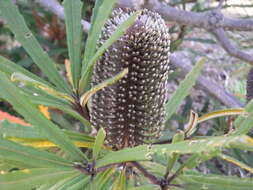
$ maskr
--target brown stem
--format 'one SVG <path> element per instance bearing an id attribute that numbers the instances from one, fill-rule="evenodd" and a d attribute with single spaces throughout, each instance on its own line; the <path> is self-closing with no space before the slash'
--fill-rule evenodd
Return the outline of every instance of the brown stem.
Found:
<path id="1" fill-rule="evenodd" d="M 154 184 L 159 185 L 161 184 L 161 182 L 157 177 L 150 173 L 142 166 L 137 162 L 134 161 L 130 163 L 135 167 L 146 177 Z"/>

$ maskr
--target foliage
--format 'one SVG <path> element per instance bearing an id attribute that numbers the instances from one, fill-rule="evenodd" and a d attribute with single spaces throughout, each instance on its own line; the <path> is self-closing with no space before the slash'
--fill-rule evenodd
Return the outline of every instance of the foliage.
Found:
<path id="1" fill-rule="evenodd" d="M 11 104 L 15 110 L 24 118 L 27 123 L 21 122 L 15 118 L 6 117 L 0 123 L 0 189 L 69 189 L 73 190 L 84 189 L 111 189 L 115 190 L 126 189 L 130 190 L 167 189 L 178 190 L 215 189 L 248 190 L 252 189 L 252 179 L 248 177 L 225 176 L 213 170 L 212 174 L 204 174 L 193 169 L 212 159 L 221 159 L 234 164 L 253 174 L 252 158 L 247 153 L 253 151 L 253 139 L 247 135 L 252 127 L 253 101 L 249 102 L 246 108 L 215 111 L 199 117 L 197 113 L 191 112 L 189 120 L 184 130 L 167 136 L 167 130 L 164 131 L 165 143 L 155 142 L 151 145 L 142 145 L 117 151 L 113 151 L 104 144 L 105 131 L 101 128 L 94 137 L 94 131 L 85 112 L 85 106 L 91 96 L 99 90 L 118 81 L 127 73 L 127 69 L 115 76 L 90 89 L 89 81 L 93 65 L 112 43 L 116 41 L 135 20 L 139 13 L 134 14 L 118 28 L 101 48 L 96 49 L 96 42 L 99 37 L 103 23 L 110 14 L 115 1 L 97 0 L 91 21 L 92 26 L 86 41 L 85 51 L 82 53 L 82 32 L 81 28 L 82 4 L 80 0 L 64 0 L 68 52 L 70 65 L 67 69 L 67 77 L 61 74 L 55 62 L 44 50 L 26 24 L 25 20 L 11 0 L 0 1 L 0 16 L 4 18 L 10 30 L 43 74 L 39 76 L 0 55 L 0 97 Z M 167 119 L 176 114 L 176 111 L 190 91 L 202 69 L 205 59 L 200 59 L 195 65 L 193 69 L 180 84 L 167 104 Z M 240 115 L 235 122 L 235 129 L 216 136 L 195 136 L 200 122 L 223 116 Z M 72 120 L 79 121 L 79 127 L 73 127 L 71 123 Z M 167 143 L 170 136 L 173 136 L 171 143 Z"/>

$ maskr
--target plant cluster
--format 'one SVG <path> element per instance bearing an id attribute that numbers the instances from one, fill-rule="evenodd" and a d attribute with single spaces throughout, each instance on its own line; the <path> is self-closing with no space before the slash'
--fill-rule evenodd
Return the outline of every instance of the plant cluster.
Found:
<path id="1" fill-rule="evenodd" d="M 121 18 L 108 20 L 104 30 L 104 25 L 111 14 L 116 0 L 97 0 L 92 13 L 90 30 L 86 40 L 84 53 L 82 53 L 82 27 L 81 23 L 83 3 L 79 0 L 64 0 L 63 4 L 64 8 L 66 28 L 68 55 L 69 59 L 65 59 L 65 74 L 59 71 L 55 62 L 40 45 L 34 35 L 28 27 L 17 7 L 11 0 L 1 0 L 0 5 L 0 16 L 25 50 L 44 75 L 41 77 L 0 55 L 0 98 L 10 103 L 17 113 L 21 115 L 25 121 L 17 122 L 11 119 L 0 122 L 0 189 L 31 189 L 46 190 L 50 189 L 71 190 L 87 189 L 105 190 L 109 189 L 116 190 L 178 190 L 182 189 L 187 190 L 207 189 L 218 190 L 226 189 L 235 190 L 252 190 L 253 183 L 251 177 L 226 176 L 214 170 L 208 174 L 199 172 L 196 168 L 203 163 L 215 158 L 232 163 L 248 172 L 253 173 L 252 167 L 248 163 L 238 159 L 233 153 L 244 155 L 253 150 L 253 140 L 248 134 L 252 128 L 253 118 L 253 103 L 252 99 L 244 108 L 235 108 L 215 111 L 201 116 L 192 111 L 184 129 L 169 135 L 164 130 L 160 139 L 141 138 L 140 142 L 128 134 L 128 138 L 122 142 L 115 137 L 122 128 L 116 125 L 120 118 L 119 111 L 120 107 L 114 110 L 104 107 L 101 112 L 102 101 L 107 102 L 106 106 L 118 102 L 119 89 L 130 74 L 134 76 L 131 82 L 136 81 L 135 71 L 139 77 L 145 74 L 138 65 L 144 61 L 138 59 L 147 57 L 146 63 L 151 69 L 144 81 L 143 90 L 136 89 L 137 93 L 145 92 L 143 97 L 139 97 L 138 108 L 142 108 L 140 104 L 143 100 L 144 108 L 139 116 L 145 126 L 136 123 L 137 133 L 134 137 L 144 135 L 145 130 L 153 129 L 149 133 L 150 137 L 155 136 L 158 128 L 171 118 L 183 101 L 189 94 L 203 67 L 205 59 L 200 59 L 188 74 L 167 102 L 165 96 L 168 71 L 168 56 L 170 36 L 160 16 L 147 10 L 141 11 L 129 11 L 124 13 L 120 10 Z M 238 116 L 233 122 L 231 127 L 222 134 L 214 136 L 195 136 L 201 122 L 222 116 Z M 142 22 L 149 23 L 147 30 L 140 30 Z M 80 122 L 78 127 L 73 126 L 67 118 Z M 132 84 L 127 84 L 125 91 L 135 93 L 131 88 Z M 132 123 L 137 115 L 132 115 L 128 122 Z M 129 104 L 122 104 L 124 112 Z M 128 60 L 130 52 L 134 57 Z M 131 29 L 135 35 L 131 38 Z M 114 19 L 119 12 L 114 12 Z M 117 117 L 110 120 L 106 117 Z M 150 91 L 152 87 L 158 91 Z M 113 135 L 108 138 L 110 131 Z M 154 64 L 161 64 L 156 68 Z M 118 65 L 120 60 L 123 65 Z M 124 129 L 128 126 L 125 122 Z M 132 52 L 130 48 L 136 48 Z M 103 124 L 107 124 L 103 130 Z M 149 47 L 144 46 L 147 42 Z M 159 98 L 154 100 L 150 97 Z M 149 102 L 150 106 L 145 109 Z M 99 67 L 104 67 L 102 71 Z M 49 113 L 48 109 L 53 111 Z M 158 113 L 157 117 L 153 116 Z"/>

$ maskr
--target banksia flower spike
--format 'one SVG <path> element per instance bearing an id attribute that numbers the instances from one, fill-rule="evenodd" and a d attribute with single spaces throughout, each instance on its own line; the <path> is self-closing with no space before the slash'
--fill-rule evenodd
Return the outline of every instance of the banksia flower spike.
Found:
<path id="1" fill-rule="evenodd" d="M 100 60 L 95 65 L 92 78 L 92 85 L 96 85 L 120 72 L 125 68 L 129 69 L 128 74 L 116 83 L 101 90 L 92 97 L 91 104 L 91 110 L 90 114 L 92 124 L 98 128 L 102 127 L 106 130 L 107 136 L 106 138 L 107 144 L 117 150 L 126 147 L 132 147 L 143 143 L 151 138 L 158 137 L 161 129 L 165 121 L 165 106 L 167 92 L 166 88 L 169 65 L 169 57 L 170 35 L 163 19 L 156 13 L 147 10 L 143 10 L 135 22 L 125 33 L 121 38 L 117 41 L 105 52 Z M 112 13 L 112 17 L 105 23 L 98 46 L 101 46 L 110 36 L 121 23 L 125 21 L 128 17 L 135 12 L 128 10 L 117 9 Z"/>
<path id="2" fill-rule="evenodd" d="M 247 96 L 246 94 L 247 98 L 247 102 L 249 102 L 253 97 L 253 68 L 251 68 L 248 75 L 247 80 Z"/>

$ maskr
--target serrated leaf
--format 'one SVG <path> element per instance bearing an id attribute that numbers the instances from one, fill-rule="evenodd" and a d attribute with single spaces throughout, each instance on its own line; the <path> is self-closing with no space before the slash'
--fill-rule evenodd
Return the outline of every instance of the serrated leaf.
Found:
<path id="1" fill-rule="evenodd" d="M 71 168 L 37 168 L 35 169 L 26 169 L 5 174 L 0 175 L 0 188 L 3 189 L 13 190 L 20 189 L 25 189 L 23 190 L 31 189 L 40 185 L 44 182 L 46 181 L 48 183 L 56 182 L 59 180 L 73 176 L 77 175 L 80 172 Z"/>
<path id="2" fill-rule="evenodd" d="M 185 97 L 189 94 L 191 89 L 195 83 L 197 78 L 199 75 L 201 71 L 205 61 L 205 59 L 203 58 L 199 60 L 193 68 L 191 72 L 187 74 L 187 75 L 183 81 L 182 81 L 177 89 L 173 94 L 166 105 L 166 120 L 168 120 L 176 111 L 182 102 Z"/>
<path id="3" fill-rule="evenodd" d="M 100 128 L 96 137 L 95 142 L 93 148 L 93 159 L 96 160 L 102 148 L 104 142 L 105 136 L 106 138 L 106 133 L 104 129 L 102 128 Z"/>
<path id="4" fill-rule="evenodd" d="M 93 55 L 85 66 L 83 70 L 82 75 L 79 86 L 79 91 L 82 92 L 83 92 L 88 83 L 90 79 L 93 67 L 95 63 L 102 55 L 105 51 L 107 49 L 117 40 L 123 35 L 127 28 L 131 26 L 133 24 L 140 13 L 141 12 L 136 12 L 133 14 L 116 29 L 109 38 L 97 51 L 94 56 Z"/>
<path id="5" fill-rule="evenodd" d="M 49 139 L 60 147 L 74 160 L 82 160 L 86 158 L 84 154 L 75 146 L 71 143 L 71 142 L 55 124 L 45 118 L 35 106 L 31 103 L 29 99 L 22 94 L 20 92 L 18 88 L 9 81 L 5 74 L 0 72 L 0 86 L 1 84 L 0 92 L 0 96 L 6 100 L 13 105 L 14 109 L 22 115 L 23 115 L 26 120 L 30 123 L 35 126 Z"/>
<path id="6" fill-rule="evenodd" d="M 57 86 L 59 90 L 62 90 L 66 92 L 70 92 L 70 89 L 67 84 L 65 80 L 62 78 L 57 70 L 53 61 L 48 55 L 42 48 L 37 41 L 32 33 L 27 26 L 24 20 L 24 19 L 19 12 L 15 4 L 10 0 L 6 0 L 4 1 L 0 1 L 0 10 L 3 17 L 7 22 L 8 25 L 10 29 L 15 35 L 16 39 L 18 40 L 34 61 L 37 65 L 49 79 L 49 80 Z"/>
<path id="7" fill-rule="evenodd" d="M 72 1 L 74 0 L 64 0 L 63 6 L 64 5 L 65 20 L 67 32 L 68 53 L 69 53 L 70 60 L 71 66 L 70 64 L 73 83 L 75 90 L 78 86 L 78 82 L 80 78 L 81 70 L 81 49 L 82 35 L 81 14 L 83 3 L 78 0 Z"/>

